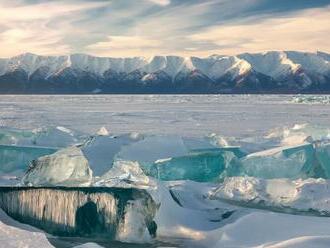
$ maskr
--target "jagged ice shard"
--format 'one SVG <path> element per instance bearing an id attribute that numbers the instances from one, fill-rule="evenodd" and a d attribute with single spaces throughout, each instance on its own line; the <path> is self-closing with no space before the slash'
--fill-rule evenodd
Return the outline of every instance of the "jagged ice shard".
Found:
<path id="1" fill-rule="evenodd" d="M 222 173 L 228 173 L 227 169 L 234 170 L 237 157 L 242 157 L 243 152 L 238 147 L 224 147 L 220 148 L 210 143 L 207 139 L 187 138 L 176 136 L 152 136 L 144 139 L 131 145 L 125 146 L 116 156 L 116 160 L 123 161 L 137 161 L 146 175 L 154 177 L 160 180 L 192 180 L 202 182 L 211 181 L 215 181 L 219 179 L 225 174 Z"/>
<path id="2" fill-rule="evenodd" d="M 63 149 L 53 154 L 38 158 L 37 160 L 32 161 L 29 169 L 21 180 L 24 185 L 39 186 L 90 186 L 92 179 L 92 171 L 90 168 L 87 160 L 80 149 L 76 147 L 68 147 L 70 148 Z"/>
<path id="3" fill-rule="evenodd" d="M 276 178 L 290 178 L 295 179 L 299 178 L 318 177 L 328 178 L 328 159 L 329 155 L 328 144 L 324 142 L 318 143 L 305 143 L 297 145 L 278 147 L 246 155 L 237 147 L 216 147 L 202 139 L 192 139 L 170 136 L 131 137 L 129 134 L 116 137 L 104 136 L 97 136 L 90 139 L 82 146 L 63 149 L 54 154 L 37 159 L 31 164 L 32 166 L 24 178 L 23 183 L 34 185 L 69 185 L 74 186 L 91 185 L 93 180 L 92 176 L 101 177 L 112 168 L 117 161 L 136 161 L 145 174 L 161 180 L 192 180 L 200 182 L 219 181 L 231 176 L 250 176 L 267 179 Z M 52 178 L 60 174 L 62 178 Z M 55 173 L 59 170 L 66 170 L 61 173 Z M 37 176 L 33 176 L 35 172 Z"/>
<path id="4" fill-rule="evenodd" d="M 27 169 L 30 162 L 42 156 L 49 155 L 55 152 L 62 147 L 66 147 L 70 145 L 78 144 L 82 139 L 82 135 L 63 127 L 57 127 L 53 128 L 41 128 L 30 131 L 26 130 L 20 130 L 5 128 L 0 128 L 0 185 L 13 185 L 18 183 L 17 179 L 22 176 Z"/>
<path id="5" fill-rule="evenodd" d="M 176 232 L 180 235 L 203 237 L 205 230 L 198 232 L 194 231 L 204 225 L 212 229 L 234 221 L 246 214 L 246 207 L 303 215 L 329 216 L 329 181 L 318 177 L 329 178 L 329 144 L 327 139 L 317 140 L 318 134 L 309 139 L 309 135 L 302 133 L 303 138 L 295 139 L 298 131 L 296 130 L 284 135 L 280 132 L 260 140 L 260 145 L 253 147 L 258 151 L 248 153 L 248 149 L 241 149 L 239 142 L 231 144 L 232 140 L 218 142 L 218 136 L 211 136 L 203 138 L 188 138 L 171 135 L 163 136 L 132 134 L 115 136 L 103 131 L 97 135 L 89 136 L 86 140 L 75 146 L 69 146 L 51 154 L 35 159 L 22 180 L 22 188 L 5 187 L 0 190 L 0 206 L 10 216 L 22 222 L 35 226 L 55 235 L 72 237 L 79 236 L 91 239 L 103 239 L 142 243 L 149 242 L 156 236 L 156 242 L 170 232 L 172 237 Z"/>

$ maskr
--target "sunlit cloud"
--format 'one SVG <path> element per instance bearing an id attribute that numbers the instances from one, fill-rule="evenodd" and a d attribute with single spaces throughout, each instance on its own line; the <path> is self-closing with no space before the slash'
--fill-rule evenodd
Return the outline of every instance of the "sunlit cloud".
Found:
<path id="1" fill-rule="evenodd" d="M 168 5 L 172 2 L 169 0 L 147 0 L 149 1 L 156 4 L 164 6 Z"/>
<path id="2" fill-rule="evenodd" d="M 3 32 L 0 35 L 0 46 L 3 47 L 2 52 L 3 56 L 6 57 L 26 52 L 30 52 L 38 54 L 49 54 L 47 55 L 65 54 L 70 53 L 70 48 L 68 45 L 61 42 L 62 35 L 60 32 L 36 25 L 36 29 L 13 28 Z M 40 35 L 40 32 L 46 32 L 42 35 Z"/>
<path id="3" fill-rule="evenodd" d="M 9 57 L 25 52 L 29 52 L 46 55 L 51 54 L 86 53 L 101 56 L 116 56 L 114 57 L 159 55 L 207 56 L 214 53 L 227 54 L 235 54 L 243 52 L 254 52 L 268 50 L 322 50 L 326 52 L 330 52 L 330 46 L 327 41 L 329 37 L 329 6 L 325 5 L 323 0 L 290 2 L 282 0 L 275 2 L 271 0 L 242 0 L 238 1 L 226 0 L 140 0 L 136 1 L 126 0 L 54 0 L 50 1 L 42 0 L 0 0 L 0 57 Z"/>
<path id="4" fill-rule="evenodd" d="M 93 8 L 97 8 L 105 6 L 107 4 L 104 2 L 80 2 L 79 4 L 68 1 L 66 2 L 48 2 L 36 4 L 32 4 L 20 6 L 5 6 L 0 4 L 0 21 L 7 21 L 5 22 L 14 21 L 26 21 L 42 19 L 47 19 L 61 16 L 69 14 L 73 12 L 92 9 Z"/>
<path id="5" fill-rule="evenodd" d="M 243 52 L 257 52 L 273 50 L 292 50 L 313 51 L 320 50 L 329 51 L 330 27 L 330 7 L 326 7 L 298 12 L 288 16 L 281 16 L 274 18 L 255 20 L 248 20 L 248 23 L 242 23 L 213 26 L 188 37 L 194 41 L 213 43 L 220 48 L 213 51 L 228 54 L 235 54 Z"/>
<path id="6" fill-rule="evenodd" d="M 151 46 L 143 46 L 141 41 L 132 41 L 126 49 L 122 47 L 116 49 L 108 43 L 108 36 L 102 41 L 88 46 L 88 52 L 92 54 L 96 54 L 100 56 L 137 56 L 164 55 L 181 55 L 185 56 L 202 54 L 205 49 L 213 49 L 214 45 L 192 40 L 186 38 L 191 34 L 192 30 L 201 28 L 209 25 L 208 16 L 221 1 L 221 9 L 218 9 L 216 15 L 228 15 L 238 13 L 257 0 L 243 0 L 238 3 L 233 3 L 227 0 L 219 1 L 204 1 L 191 4 L 184 3 L 157 12 L 153 12 L 146 16 L 143 16 L 130 27 L 125 30 L 125 37 L 143 37 L 143 40 L 148 40 L 148 44 L 154 44 Z M 101 44 L 103 49 L 98 49 Z M 118 12 L 116 15 L 120 15 Z"/>
<path id="7" fill-rule="evenodd" d="M 31 52 L 39 54 L 66 54 L 71 52 L 71 46 L 64 41 L 65 36 L 73 32 L 79 33 L 79 30 L 74 30 L 70 23 L 73 19 L 83 11 L 99 8 L 107 4 L 104 2 L 81 2 L 79 4 L 68 1 L 62 1 L 58 2 L 49 2 L 33 4 L 20 5 L 22 4 L 10 5 L 0 2 L 0 47 L 2 47 L 1 54 L 2 57 L 7 57 L 19 54 L 25 52 Z M 59 27 L 50 25 L 53 22 L 61 22 L 62 19 L 67 20 Z"/>
<path id="8" fill-rule="evenodd" d="M 162 43 L 158 40 L 155 40 L 140 36 L 109 36 L 107 41 L 99 42 L 88 46 L 87 49 L 88 53 L 90 51 L 94 54 L 102 56 L 110 56 L 114 57 L 126 55 L 129 56 L 138 56 L 142 54 L 145 55 L 149 55 L 153 54 L 156 50 L 160 48 Z"/>

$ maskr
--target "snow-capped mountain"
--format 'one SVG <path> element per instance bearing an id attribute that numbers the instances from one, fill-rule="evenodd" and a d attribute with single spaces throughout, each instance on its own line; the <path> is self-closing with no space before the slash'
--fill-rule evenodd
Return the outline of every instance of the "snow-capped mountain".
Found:
<path id="1" fill-rule="evenodd" d="M 112 58 L 98 57 L 82 54 L 76 54 L 65 56 L 40 56 L 28 53 L 5 59 L 0 59 L 0 93 L 146 93 L 197 93 L 242 92 L 254 93 L 263 92 L 281 92 L 285 93 L 304 92 L 330 92 L 330 55 L 323 52 L 309 53 L 290 51 L 271 52 L 251 54 L 247 53 L 234 56 L 213 55 L 205 58 L 170 56 L 156 56 L 149 58 L 142 57 L 124 58 Z"/>

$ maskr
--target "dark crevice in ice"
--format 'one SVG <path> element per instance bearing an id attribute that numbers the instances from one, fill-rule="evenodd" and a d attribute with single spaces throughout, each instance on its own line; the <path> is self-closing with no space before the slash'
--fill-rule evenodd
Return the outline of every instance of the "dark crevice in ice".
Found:
<path id="1" fill-rule="evenodd" d="M 183 207 L 183 206 L 178 198 L 173 191 L 174 190 L 169 190 L 171 196 L 174 201 L 181 207 Z"/>
<path id="2" fill-rule="evenodd" d="M 76 224 L 76 229 L 78 234 L 84 234 L 84 236 L 88 236 L 93 234 L 96 233 L 102 233 L 106 231 L 102 229 L 102 224 L 98 215 L 97 206 L 93 201 L 90 200 L 82 206 L 77 209 L 76 214 L 75 220 Z"/>

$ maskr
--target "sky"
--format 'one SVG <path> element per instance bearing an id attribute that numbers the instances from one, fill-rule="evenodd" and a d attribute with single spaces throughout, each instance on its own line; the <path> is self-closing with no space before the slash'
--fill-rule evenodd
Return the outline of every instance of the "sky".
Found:
<path id="1" fill-rule="evenodd" d="M 330 0 L 47 0 L 0 0 L 0 57 L 11 57 L 22 53 L 29 52 L 41 55 L 63 55 L 77 53 L 85 53 L 97 56 L 116 57 L 123 57 L 165 55 L 196 56 L 205 57 L 213 54 L 232 55 L 247 52 L 260 52 L 278 50 L 321 51 L 330 52 Z"/>

